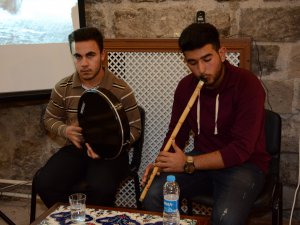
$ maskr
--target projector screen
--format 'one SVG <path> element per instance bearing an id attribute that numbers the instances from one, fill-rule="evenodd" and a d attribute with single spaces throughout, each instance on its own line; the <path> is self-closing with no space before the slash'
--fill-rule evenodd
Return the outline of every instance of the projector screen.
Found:
<path id="1" fill-rule="evenodd" d="M 19 96 L 30 94 L 40 93 L 44 90 L 48 93 L 60 79 L 74 72 L 74 68 L 67 40 L 68 35 L 75 29 L 85 26 L 84 13 L 84 0 L 0 0 L 0 93 L 0 97 Z"/>

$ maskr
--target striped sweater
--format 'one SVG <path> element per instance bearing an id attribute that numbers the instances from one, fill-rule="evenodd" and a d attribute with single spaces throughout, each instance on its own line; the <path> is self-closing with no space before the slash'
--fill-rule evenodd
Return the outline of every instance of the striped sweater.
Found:
<path id="1" fill-rule="evenodd" d="M 77 73 L 76 73 L 64 78 L 56 84 L 51 94 L 50 100 L 45 111 L 44 120 L 45 128 L 53 135 L 65 138 L 65 130 L 68 125 L 78 122 L 77 115 L 77 110 L 79 99 L 85 90 L 82 86 L 81 82 Z M 141 122 L 136 100 L 132 90 L 125 81 L 117 77 L 106 69 L 104 77 L 98 88 L 105 88 L 114 94 L 123 105 L 128 118 L 130 129 L 130 142 L 132 143 L 139 137 L 141 129 Z M 69 140 L 66 139 L 65 144 L 70 144 Z"/>

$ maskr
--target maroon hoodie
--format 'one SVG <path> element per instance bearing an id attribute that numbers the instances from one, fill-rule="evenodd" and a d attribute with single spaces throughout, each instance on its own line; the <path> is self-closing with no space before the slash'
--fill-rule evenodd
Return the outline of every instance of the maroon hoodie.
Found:
<path id="1" fill-rule="evenodd" d="M 265 118 L 264 110 L 265 92 L 260 82 L 256 76 L 248 71 L 231 65 L 229 62 L 225 61 L 225 73 L 224 78 L 220 86 L 216 89 L 206 89 L 205 84 L 200 92 L 200 100 L 196 100 L 175 139 L 178 146 L 183 150 L 189 138 L 190 131 L 192 130 L 194 135 L 194 149 L 204 153 L 219 150 L 221 154 L 226 168 L 240 165 L 246 162 L 250 162 L 258 166 L 263 171 L 267 174 L 270 157 L 266 151 L 264 122 Z M 164 144 L 169 138 L 198 83 L 198 79 L 193 74 L 189 74 L 180 81 L 175 92 L 171 121 L 169 127 Z"/>

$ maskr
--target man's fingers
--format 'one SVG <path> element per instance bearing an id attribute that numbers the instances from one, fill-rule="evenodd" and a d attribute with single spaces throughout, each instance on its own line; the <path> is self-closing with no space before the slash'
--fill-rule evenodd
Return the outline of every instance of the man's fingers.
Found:
<path id="1" fill-rule="evenodd" d="M 146 184 L 146 183 L 149 179 L 152 173 L 154 167 L 154 163 L 149 164 L 146 168 L 146 169 L 142 178 L 142 186 L 143 188 Z"/>
<path id="2" fill-rule="evenodd" d="M 82 149 L 81 143 L 80 142 L 76 140 L 72 140 L 72 142 L 78 149 Z"/>
<path id="3" fill-rule="evenodd" d="M 101 157 L 97 154 L 96 154 L 88 143 L 85 143 L 85 144 L 87 148 L 87 152 L 88 156 L 94 159 L 100 159 Z"/>
<path id="4" fill-rule="evenodd" d="M 177 146 L 177 145 L 174 139 L 172 142 L 172 146 L 175 151 L 175 152 L 181 149 Z"/>

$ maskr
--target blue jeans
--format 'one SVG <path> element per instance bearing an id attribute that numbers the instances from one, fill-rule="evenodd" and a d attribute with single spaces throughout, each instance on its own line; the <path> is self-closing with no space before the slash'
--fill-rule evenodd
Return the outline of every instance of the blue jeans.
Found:
<path id="1" fill-rule="evenodd" d="M 212 225 L 240 225 L 245 224 L 251 208 L 255 200 L 262 189 L 265 181 L 265 174 L 256 166 L 250 163 L 246 163 L 242 165 L 224 169 L 216 170 L 198 171 L 192 174 L 178 173 L 173 173 L 180 187 L 180 197 L 182 198 L 195 196 L 198 194 L 213 192 L 214 203 L 212 211 L 211 222 Z M 171 173 L 161 173 L 160 175 L 155 177 L 145 198 L 143 203 L 146 210 L 163 212 L 163 186 L 166 180 L 166 176 Z"/>

